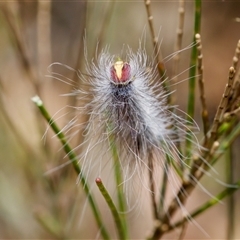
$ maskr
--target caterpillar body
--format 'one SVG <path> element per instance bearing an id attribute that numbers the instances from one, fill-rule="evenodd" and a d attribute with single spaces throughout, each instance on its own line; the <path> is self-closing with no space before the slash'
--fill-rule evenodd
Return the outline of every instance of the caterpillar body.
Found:
<path id="1" fill-rule="evenodd" d="M 102 165 L 101 160 L 107 158 L 107 152 L 110 152 L 111 146 L 108 136 L 112 136 L 113 141 L 116 146 L 124 178 L 122 182 L 126 182 L 134 176 L 138 176 L 142 180 L 146 170 L 154 171 L 149 165 L 153 165 L 164 170 L 166 157 L 174 161 L 178 164 L 182 162 L 184 164 L 185 158 L 178 148 L 179 144 L 189 136 L 192 132 L 187 121 L 176 114 L 176 107 L 168 104 L 169 93 L 164 89 L 163 82 L 159 77 L 157 69 L 153 62 L 149 61 L 146 52 L 140 47 L 136 54 L 128 47 L 125 61 L 113 56 L 105 49 L 99 54 L 96 61 L 87 62 L 86 67 L 87 74 L 80 74 L 80 78 L 85 83 L 90 85 L 87 92 L 77 90 L 75 94 L 80 96 L 84 95 L 89 98 L 88 103 L 82 108 L 89 116 L 86 131 L 86 138 L 84 143 L 87 150 L 79 157 L 83 168 L 88 173 L 96 165 L 100 175 Z M 91 152 L 96 152 L 93 158 Z M 82 109 L 79 112 L 81 115 Z"/>

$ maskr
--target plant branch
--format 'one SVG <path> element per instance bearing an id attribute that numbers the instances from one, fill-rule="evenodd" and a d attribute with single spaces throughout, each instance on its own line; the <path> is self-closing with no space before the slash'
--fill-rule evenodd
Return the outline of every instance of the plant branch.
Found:
<path id="1" fill-rule="evenodd" d="M 199 85 L 200 97 L 202 108 L 202 114 L 203 130 L 205 139 L 207 139 L 207 133 L 209 130 L 209 123 L 207 107 L 205 93 L 204 88 L 203 69 L 203 63 L 202 65 L 203 60 L 202 49 L 201 38 L 200 34 L 196 34 L 195 38 L 196 38 L 197 45 L 198 59 L 198 79 Z"/>
<path id="2" fill-rule="evenodd" d="M 62 143 L 64 150 L 68 156 L 71 161 L 74 168 L 76 172 L 79 176 L 80 181 L 82 185 L 87 197 L 97 223 L 102 235 L 103 239 L 107 240 L 110 239 L 109 235 L 103 223 L 100 213 L 93 197 L 90 192 L 90 189 L 78 163 L 78 160 L 76 155 L 67 142 L 67 141 L 64 134 L 63 133 L 59 128 L 55 122 L 51 117 L 46 109 L 43 104 L 42 100 L 37 96 L 36 96 L 32 98 L 32 100 L 36 105 L 39 109 L 42 115 L 56 134 L 61 143 Z"/>
<path id="3" fill-rule="evenodd" d="M 187 111 L 188 117 L 187 119 L 190 126 L 193 122 L 194 115 L 195 109 L 195 90 L 196 80 L 197 50 L 196 39 L 195 37 L 197 33 L 200 33 L 201 23 L 201 0 L 195 0 L 195 11 L 194 28 L 193 45 L 191 54 L 189 76 L 189 84 L 188 103 L 188 107 Z M 188 132 L 189 136 L 186 140 L 186 157 L 190 156 L 191 152 L 192 144 L 192 139 L 191 132 Z M 185 164 L 190 165 L 190 158 L 189 159 Z"/>
<path id="4" fill-rule="evenodd" d="M 115 179 L 117 187 L 117 192 L 119 209 L 120 213 L 121 221 L 123 225 L 124 229 L 123 233 L 124 235 L 124 239 L 127 239 L 127 224 L 125 212 L 126 212 L 126 207 L 125 196 L 123 190 L 123 184 L 122 171 L 119 159 L 116 145 L 112 135 L 109 136 L 110 146 L 112 153 L 114 164 L 115 175 Z"/>
<path id="5" fill-rule="evenodd" d="M 179 0 L 179 6 L 178 11 L 179 17 L 178 24 L 176 41 L 175 45 L 174 52 L 176 52 L 176 56 L 175 54 L 173 61 L 174 59 L 173 66 L 173 71 L 172 76 L 174 76 L 173 80 L 175 81 L 173 83 L 177 82 L 178 78 L 178 73 L 180 57 L 180 48 L 181 50 L 183 36 L 184 22 L 185 8 L 184 10 L 185 4 L 185 0 Z"/>
<path id="6" fill-rule="evenodd" d="M 153 23 L 153 18 L 150 5 L 151 5 L 151 1 L 149 0 L 144 0 L 145 2 L 147 13 L 149 26 L 153 42 L 155 57 L 156 57 L 158 69 L 160 77 L 163 77 L 165 72 L 164 62 L 163 64 L 163 62 L 161 53 L 160 48 L 158 41 L 158 39 L 155 33 Z"/>
<path id="7" fill-rule="evenodd" d="M 113 216 L 118 233 L 119 237 L 119 239 L 123 240 L 127 239 L 125 234 L 125 230 L 123 224 L 121 220 L 121 218 L 115 205 L 113 201 L 108 192 L 103 184 L 101 179 L 99 178 L 98 177 L 95 181 L 101 193 L 109 207 Z"/>
<path id="8" fill-rule="evenodd" d="M 150 152 L 150 156 L 148 158 L 148 163 L 149 175 L 149 179 L 150 187 L 151 193 L 150 191 L 151 196 L 152 206 L 153 210 L 154 218 L 158 220 L 159 219 L 158 210 L 155 197 L 156 197 L 156 191 L 154 183 L 155 183 L 154 178 L 154 172 L 153 161 L 153 157 L 151 151 Z"/>
<path id="9" fill-rule="evenodd" d="M 210 140 L 209 144 L 211 144 L 217 137 L 217 131 L 219 127 L 219 124 L 224 113 L 228 102 L 229 100 L 229 95 L 232 88 L 235 74 L 235 69 L 232 67 L 230 67 L 229 72 L 228 82 L 226 85 L 225 90 L 219 105 L 216 113 L 211 131 Z"/>
<path id="10" fill-rule="evenodd" d="M 240 188 L 240 180 L 233 185 L 235 187 L 229 188 L 227 188 L 216 196 L 207 201 L 207 202 L 197 209 L 191 213 L 182 220 L 177 222 L 171 226 L 168 230 L 169 231 L 171 231 L 173 229 L 183 225 L 185 222 L 196 217 L 211 207 L 215 205 L 220 201 L 226 197 L 231 195 Z"/>

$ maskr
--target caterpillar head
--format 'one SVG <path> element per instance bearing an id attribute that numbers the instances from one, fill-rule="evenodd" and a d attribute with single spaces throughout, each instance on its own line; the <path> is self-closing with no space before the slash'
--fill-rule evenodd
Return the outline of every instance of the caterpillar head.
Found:
<path id="1" fill-rule="evenodd" d="M 130 80 L 131 82 L 131 68 L 129 64 L 125 62 L 125 63 L 121 60 L 117 61 L 113 65 L 110 70 L 111 74 L 111 78 L 114 83 L 118 85 L 119 84 L 120 84 L 124 85 L 129 83 Z"/>

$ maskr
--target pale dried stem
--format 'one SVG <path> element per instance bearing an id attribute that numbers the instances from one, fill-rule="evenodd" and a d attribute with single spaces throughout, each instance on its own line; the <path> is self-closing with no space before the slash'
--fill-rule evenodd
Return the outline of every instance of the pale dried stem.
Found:
<path id="1" fill-rule="evenodd" d="M 171 202 L 165 215 L 161 220 L 162 220 L 160 228 L 160 236 L 161 236 L 170 229 L 170 219 L 176 212 L 179 208 L 179 202 L 184 205 L 189 195 L 193 190 L 197 184 L 197 181 L 204 175 L 204 171 L 200 168 L 202 164 L 202 161 L 200 157 L 197 157 L 194 162 L 191 172 L 189 176 L 191 181 L 184 182 L 180 188 L 176 197 Z M 235 73 L 235 70 L 232 66 L 229 71 L 229 75 L 228 82 L 225 89 L 224 93 L 219 105 L 215 118 L 211 132 L 211 136 L 208 142 L 208 146 L 209 151 L 203 151 L 202 155 L 203 154 L 206 162 L 210 162 L 215 152 L 218 148 L 219 144 L 215 139 L 217 135 L 217 128 L 218 130 L 220 120 L 225 110 L 227 101 L 228 101 L 229 94 L 231 90 L 234 77 Z M 202 168 L 206 169 L 210 166 L 204 163 Z M 165 232 L 163 229 L 164 226 Z"/>
<path id="2" fill-rule="evenodd" d="M 183 0 L 179 0 L 179 7 L 178 9 L 179 17 L 177 31 L 176 43 L 175 44 L 174 50 L 176 53 L 175 57 L 173 59 L 173 77 L 174 75 L 173 81 L 176 82 L 177 82 L 178 78 L 179 65 L 180 57 L 180 52 L 179 52 L 182 46 L 182 42 L 184 25 L 184 21 L 185 9 L 184 10 L 185 5 L 185 1 Z"/>
<path id="3" fill-rule="evenodd" d="M 178 240 L 183 240 L 186 233 L 187 228 L 188 224 L 188 222 L 184 222 L 182 225 L 182 228 L 180 234 L 178 238 Z"/>
<path id="4" fill-rule="evenodd" d="M 232 92 L 232 97 L 230 105 L 229 103 L 229 109 L 230 107 L 229 111 L 232 111 L 238 107 L 240 102 L 240 79 L 239 79 L 235 77 L 236 81 L 235 80 L 234 86 Z"/>
<path id="5" fill-rule="evenodd" d="M 239 107 L 234 110 L 230 112 L 225 113 L 224 115 L 224 119 L 226 119 L 226 120 L 230 118 L 228 117 L 233 117 L 233 116 L 238 114 L 240 111 L 240 107 Z"/>
<path id="6" fill-rule="evenodd" d="M 230 92 L 232 89 L 233 83 L 234 81 L 235 71 L 234 67 L 230 67 L 229 72 L 228 82 L 226 85 L 225 90 L 219 105 L 217 109 L 217 113 L 216 113 L 211 131 L 210 140 L 210 145 L 211 143 L 211 142 L 215 141 L 215 140 L 217 136 L 217 132 L 219 125 L 219 124 L 227 106 L 227 104 L 229 100 Z"/>
<path id="7" fill-rule="evenodd" d="M 161 230 L 161 235 L 165 233 L 163 232 L 167 232 L 172 228 L 170 224 L 170 219 L 176 212 L 179 208 L 179 203 L 180 201 L 181 205 L 185 205 L 185 203 L 188 197 L 197 185 L 197 181 L 204 175 L 204 171 L 202 171 L 199 164 L 198 163 L 199 159 L 197 157 L 196 160 L 196 164 L 198 164 L 199 165 L 194 165 L 195 167 L 195 171 L 191 171 L 191 173 L 189 177 L 191 181 L 185 182 L 184 181 L 178 192 L 176 196 L 172 201 L 163 219 L 162 218 L 162 223 L 159 229 L 163 229 L 163 226 L 167 225 L 169 227 L 165 227 L 165 231 Z M 215 141 L 206 159 L 209 162 L 211 160 L 219 145 L 219 143 Z M 208 164 L 204 166 L 208 167 Z"/>
<path id="8" fill-rule="evenodd" d="M 163 76 L 165 72 L 165 70 L 163 60 L 160 49 L 160 44 L 159 46 L 158 38 L 155 33 L 153 23 L 153 16 L 152 14 L 150 4 L 151 6 L 151 1 L 149 0 L 144 0 L 145 2 L 147 13 L 150 30 L 153 42 L 154 49 L 154 53 L 157 61 L 157 64 L 160 76 Z"/>
<path id="9" fill-rule="evenodd" d="M 207 138 L 207 133 L 209 130 L 209 121 L 207 107 L 205 93 L 204 87 L 203 68 L 203 60 L 202 49 L 201 38 L 200 34 L 196 34 L 197 49 L 198 55 L 198 78 L 200 95 L 200 99 L 202 107 L 202 112 L 203 130 L 205 138 L 206 140 Z"/>
<path id="10" fill-rule="evenodd" d="M 38 0 L 37 25 L 37 36 L 38 56 L 38 68 L 39 72 L 45 71 L 50 64 L 52 63 L 51 48 L 51 4 L 52 6 L 51 0 L 47 1 Z M 39 81 L 43 75 L 39 73 Z"/>
<path id="11" fill-rule="evenodd" d="M 234 80 L 235 82 L 232 89 L 231 100 L 230 104 L 229 102 L 230 108 L 229 110 L 232 111 L 237 107 L 239 103 L 240 87 L 240 67 L 235 75 L 235 79 Z M 235 54 L 233 58 L 233 66 L 236 70 L 239 62 L 240 54 L 240 39 L 237 44 L 236 51 L 235 49 Z"/>
<path id="12" fill-rule="evenodd" d="M 204 139 L 203 141 L 203 145 L 206 149 L 204 152 L 202 149 L 202 156 L 205 160 L 205 162 L 209 162 L 211 159 L 211 150 L 214 149 L 214 142 L 216 141 L 217 137 L 217 133 L 219 126 L 222 121 L 229 99 L 233 84 L 235 73 L 235 69 L 231 66 L 229 70 L 228 82 L 226 85 L 225 90 L 222 97 L 218 107 L 217 110 L 212 127 L 210 131 L 210 136 L 208 139 Z M 203 175 L 197 172 L 201 170 L 199 170 L 201 165 L 203 164 L 203 168 L 206 169 L 208 165 L 206 163 L 202 163 L 201 157 L 197 157 L 192 167 L 191 171 L 191 175 L 196 177 L 198 179 L 202 178 L 200 177 Z"/>
<path id="13" fill-rule="evenodd" d="M 240 54 L 240 39 L 237 44 L 236 51 L 235 49 L 235 54 L 233 58 L 233 66 L 235 70 L 237 67 L 237 66 L 239 60 Z"/>

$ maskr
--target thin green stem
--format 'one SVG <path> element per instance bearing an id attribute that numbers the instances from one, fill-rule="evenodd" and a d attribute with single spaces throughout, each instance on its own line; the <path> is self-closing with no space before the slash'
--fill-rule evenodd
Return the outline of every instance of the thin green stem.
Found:
<path id="1" fill-rule="evenodd" d="M 168 231 L 172 230 L 172 229 L 180 226 L 185 222 L 190 219 L 194 218 L 200 214 L 204 212 L 211 207 L 215 205 L 220 201 L 226 197 L 231 195 L 232 194 L 237 190 L 240 188 L 240 180 L 233 185 L 235 187 L 227 188 L 223 191 L 218 194 L 218 195 L 213 198 L 212 198 L 200 207 L 191 213 L 185 218 L 183 220 L 179 221 L 176 223 L 172 225 L 173 226 L 169 228 Z"/>
<path id="2" fill-rule="evenodd" d="M 98 187 L 110 209 L 113 216 L 118 233 L 119 237 L 119 239 L 123 240 L 126 239 L 124 226 L 123 225 L 121 219 L 121 218 L 115 205 L 111 197 L 105 187 L 100 178 L 97 178 L 95 181 Z"/>
<path id="3" fill-rule="evenodd" d="M 164 212 L 165 200 L 165 199 L 167 188 L 168 173 L 169 169 L 169 159 L 167 158 L 169 158 L 166 154 L 166 158 L 164 166 L 164 170 L 162 182 L 160 194 L 160 202 L 159 207 L 160 205 L 159 213 L 160 217 L 162 216 Z"/>
<path id="4" fill-rule="evenodd" d="M 63 133 L 52 118 L 44 106 L 42 100 L 37 96 L 36 96 L 32 98 L 32 100 L 36 105 L 39 109 L 42 115 L 46 120 L 49 124 L 52 129 L 57 135 L 58 138 L 62 144 L 65 151 L 71 161 L 74 168 L 76 172 L 79 176 L 79 178 L 85 192 L 92 210 L 98 226 L 101 232 L 102 237 L 106 240 L 110 239 L 109 235 L 103 223 L 100 213 L 93 197 L 90 192 L 90 189 L 85 178 L 82 173 L 80 166 L 79 166 L 77 157 L 75 153 L 68 144 L 64 134 Z"/>
<path id="5" fill-rule="evenodd" d="M 234 216 L 235 204 L 234 197 L 235 196 L 231 195 L 228 200 L 227 206 L 228 210 L 228 218 L 227 235 L 227 239 L 231 240 L 232 239 L 234 238 Z M 234 158 L 232 152 L 232 146 L 229 148 L 228 148 L 225 154 L 226 161 L 227 183 L 229 184 L 233 184 L 234 178 L 233 174 L 234 170 L 233 164 L 234 162 Z"/>
<path id="6" fill-rule="evenodd" d="M 153 158 L 151 150 L 150 153 L 148 157 L 148 166 L 150 189 L 151 193 L 150 191 L 151 196 L 152 206 L 154 217 L 157 221 L 159 219 L 158 208 L 157 209 L 156 196 L 156 191 L 154 181 L 154 177 L 153 175 L 154 173 Z"/>
<path id="7" fill-rule="evenodd" d="M 40 211 L 36 211 L 34 214 L 36 219 L 43 228 L 52 235 L 56 238 L 59 239 L 64 239 L 64 232 L 62 231 L 63 229 L 59 221 L 54 217 L 47 212 L 42 209 Z"/>
<path id="8" fill-rule="evenodd" d="M 112 155 L 114 163 L 115 179 L 117 187 L 117 192 L 119 209 L 122 223 L 124 228 L 124 239 L 127 239 L 127 224 L 125 212 L 126 212 L 126 206 L 124 193 L 123 188 L 123 184 L 122 171 L 120 163 L 116 146 L 112 135 L 110 135 L 109 138 Z"/>
<path id="9" fill-rule="evenodd" d="M 227 136 L 226 137 L 221 143 L 218 149 L 218 154 L 216 154 L 214 158 L 210 161 L 211 166 L 215 164 L 215 163 L 225 152 L 231 145 L 236 138 L 240 135 L 240 121 L 233 129 L 229 135 Z"/>
<path id="10" fill-rule="evenodd" d="M 197 33 L 200 33 L 201 21 L 201 0 L 195 0 L 195 14 L 194 27 L 193 42 L 193 46 L 191 54 L 190 66 L 189 75 L 189 86 L 188 103 L 188 107 L 187 111 L 188 115 L 188 120 L 191 125 L 193 122 L 194 115 L 195 109 L 195 90 L 196 82 L 197 62 L 198 55 L 197 48 L 196 39 L 195 37 Z M 188 132 L 189 136 L 186 141 L 186 156 L 189 156 L 191 153 L 191 145 L 192 147 L 191 138 L 191 132 Z M 190 161 L 189 159 L 187 163 L 189 165 Z"/>
<path id="11" fill-rule="evenodd" d="M 201 0 L 195 0 L 195 19 L 194 28 L 193 43 L 194 45 L 191 52 L 190 68 L 189 73 L 189 86 L 188 105 L 188 111 L 189 119 L 187 120 L 191 121 L 194 116 L 194 112 L 195 110 L 194 106 L 195 100 L 195 90 L 196 80 L 197 60 L 197 48 L 196 39 L 195 37 L 197 33 L 200 33 L 201 13 Z"/>
<path id="12" fill-rule="evenodd" d="M 183 183 L 178 192 L 176 196 L 172 201 L 169 206 L 167 213 L 161 220 L 162 220 L 162 225 L 161 223 L 160 229 L 155 229 L 154 234 L 154 235 L 158 232 L 158 237 L 160 237 L 167 231 L 169 231 L 169 229 L 165 230 L 166 231 L 161 230 L 161 228 L 165 226 L 166 223 L 169 227 L 170 226 L 169 219 L 170 218 L 175 214 L 179 206 L 179 201 L 184 205 L 187 199 L 187 196 L 192 192 L 196 185 L 196 182 L 186 182 L 184 183 Z M 219 152 L 222 150 L 220 154 L 224 152 L 224 149 L 228 148 L 233 142 L 240 134 L 240 123 L 238 123 L 231 133 L 226 138 L 224 142 L 219 146 L 222 146 L 218 148 Z M 195 178 L 198 180 L 200 180 L 204 173 L 205 172 L 201 170 L 203 169 L 196 170 L 194 169 L 198 166 L 195 166 L 193 170 L 191 170 L 191 175 L 196 177 Z M 220 157 L 218 156 L 214 158 L 211 154 L 214 154 L 216 150 L 214 150 L 213 153 L 209 153 L 208 157 L 209 159 L 206 159 L 211 165 Z M 208 170 L 209 166 L 209 165 L 205 164 L 204 166 L 204 170 Z M 214 159 L 215 160 L 210 161 L 210 159 Z"/>

